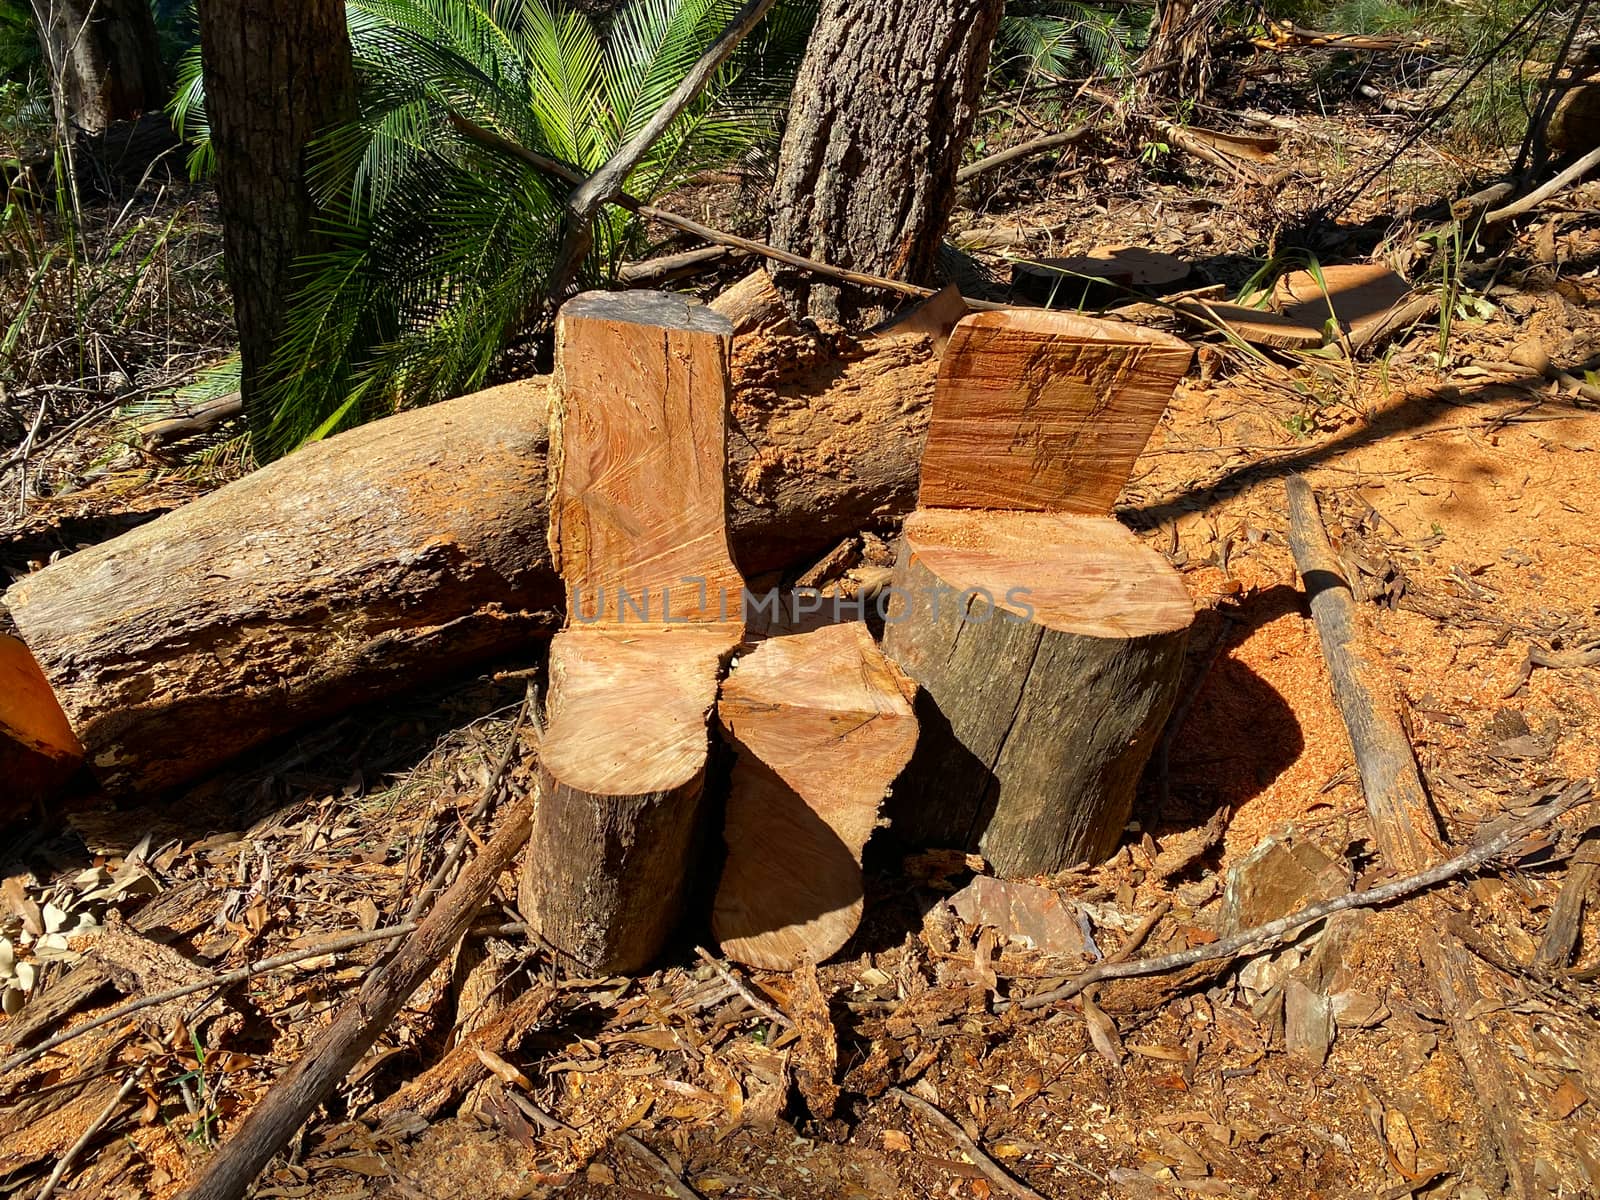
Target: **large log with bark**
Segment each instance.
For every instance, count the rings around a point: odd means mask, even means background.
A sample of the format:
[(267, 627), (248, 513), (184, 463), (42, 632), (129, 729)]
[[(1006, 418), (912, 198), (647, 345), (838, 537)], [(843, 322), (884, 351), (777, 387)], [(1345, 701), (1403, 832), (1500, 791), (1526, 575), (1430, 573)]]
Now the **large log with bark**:
[(591, 971), (634, 973), (655, 958), (680, 918), (704, 830), (700, 812), (709, 748), (709, 723), (723, 666), (742, 639), (743, 584), (727, 545), (725, 473), (731, 321), (702, 305), (660, 292), (589, 293), (566, 303), (557, 317), (555, 378), (551, 408), (550, 546), (568, 589), (568, 626), (551, 642), (547, 720), (539, 755), (541, 794), (524, 863), (521, 892), (523, 910), (547, 942)]
[(1002, 876), (1047, 873), (1111, 853), (1127, 820), (1138, 778), (1174, 701), (1193, 607), (1175, 571), (1108, 514), (1190, 359), (1190, 348), (1173, 337), (1124, 325), (1031, 310), (975, 314), (956, 325), (942, 360), (923, 469), (919, 509), (906, 522), (888, 602), (885, 648), (919, 685), (916, 710), (924, 735), (892, 798), (891, 824), (906, 840), (979, 849)]
[[(315, 444), (112, 541), (79, 552), (15, 583), (5, 602), (104, 785), (115, 790), (157, 790), (198, 777), (246, 749), (311, 722), (480, 660), (517, 650), (560, 625), (564, 593), (546, 547), (546, 387), (534, 378), (382, 420)], [(766, 571), (823, 552), (860, 528), (882, 526), (912, 507), (935, 367), (926, 335), (823, 342), (782, 322), (774, 292), (760, 275), (730, 292), (730, 315), (740, 331), (731, 364), (736, 391), (729, 434), (729, 511), (734, 558), (746, 573)]]

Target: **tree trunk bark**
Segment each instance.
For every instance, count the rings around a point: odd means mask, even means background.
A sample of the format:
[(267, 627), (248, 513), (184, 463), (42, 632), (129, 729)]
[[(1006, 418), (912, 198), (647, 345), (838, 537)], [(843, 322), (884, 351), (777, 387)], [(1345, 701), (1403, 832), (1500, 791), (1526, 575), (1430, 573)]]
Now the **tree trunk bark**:
[(355, 82), (344, 5), (340, 0), (313, 0), (287, 5), (266, 0), (199, 0), (198, 9), (204, 60), (207, 113), (217, 157), (216, 184), (225, 236), (224, 244), (242, 356), (242, 391), (253, 431), (261, 433), (269, 416), (260, 405), (271, 356), (294, 285), (293, 268), (297, 257), (317, 249), (321, 240), (313, 232), (313, 203), (305, 180), (305, 148), (316, 135), (355, 113)]
[(166, 97), (158, 39), (149, 0), (34, 0), (33, 5), (46, 62), (60, 86), (60, 99), (71, 122), (88, 133), (101, 133), (113, 121), (132, 119), (148, 111), (159, 110)]
[[(773, 195), (770, 240), (777, 247), (842, 267), (927, 285), (935, 283), (940, 247), (954, 201), (960, 158), (971, 131), (1003, 0), (824, 0), (795, 87)], [(852, 325), (877, 319), (880, 299), (863, 300), (797, 271), (779, 271), (774, 276), (795, 315)]]

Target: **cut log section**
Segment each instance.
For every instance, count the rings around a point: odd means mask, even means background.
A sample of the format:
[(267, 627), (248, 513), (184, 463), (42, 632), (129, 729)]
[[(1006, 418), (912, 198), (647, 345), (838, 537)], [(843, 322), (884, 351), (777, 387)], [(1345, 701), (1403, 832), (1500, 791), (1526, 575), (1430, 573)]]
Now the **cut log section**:
[(1318, 272), (1298, 271), (1279, 277), (1274, 289), (1274, 302), (1285, 318), (1320, 329), (1333, 317), (1352, 337), (1363, 339), (1368, 328), (1383, 322), (1390, 312), (1411, 297), (1410, 285), (1399, 275), (1381, 264), (1348, 264), (1322, 267)]
[(1167, 334), (1130, 325), (1054, 313), (1016, 310), (975, 314), (962, 320), (954, 329), (941, 364), (921, 471), (920, 508), (1008, 509), (1103, 514), (1109, 512), (1193, 355), (1187, 344)]
[(25, 816), (34, 805), (49, 802), (78, 770), (84, 754), (55, 696), (26, 647), (16, 639), (0, 633), (0, 781), (0, 822)]
[(557, 315), (555, 386), (551, 402), (550, 546), (569, 587), (568, 627), (551, 642), (547, 721), (540, 752), (541, 797), (524, 861), (521, 894), (525, 913), (547, 941), (591, 971), (635, 972), (657, 956), (682, 914), (686, 888), (695, 871), (711, 714), (723, 665), (742, 638), (742, 582), (729, 552), (726, 529), (725, 425), (729, 402), (731, 322), (699, 304), (661, 293), (592, 293), (570, 300)]
[(907, 521), (886, 605), (886, 650), (920, 686), (915, 706), (923, 737), (890, 800), (891, 826), (906, 841), (980, 850), (1002, 876), (1033, 875), (1104, 857), (1114, 849), (1130, 811), (1136, 784), (1175, 698), (1193, 607), (1174, 569), (1107, 514), (1191, 358), (1189, 347), (1168, 335), (1112, 323), (1029, 312), (979, 314), (959, 324), (942, 361), (924, 465), (921, 507)]
[(743, 658), (723, 686), (717, 714), (723, 736), (736, 750), (726, 811), (727, 856), (715, 902), (712, 927), (726, 957), (760, 968), (786, 970), (827, 959), (844, 946), (860, 924), (863, 899), (862, 854), (890, 785), (909, 761), (917, 740), (917, 726), (909, 699), (915, 687), (884, 655), (861, 622), (830, 625), (768, 640)]
[[(530, 639), (560, 627), (564, 591), (546, 550), (546, 380), (537, 377), (388, 418), (313, 444), (148, 524), (21, 578), (4, 600), (99, 778), (107, 790), (153, 792), (203, 776), (240, 753), (279, 735), (489, 657), (525, 651)], [(935, 369), (925, 336), (879, 337), (839, 357), (783, 326), (782, 307), (762, 273), (720, 299), (751, 331), (734, 354), (739, 390), (738, 436), (730, 439), (733, 545), (747, 571), (764, 571), (812, 558), (859, 531), (911, 510)]]

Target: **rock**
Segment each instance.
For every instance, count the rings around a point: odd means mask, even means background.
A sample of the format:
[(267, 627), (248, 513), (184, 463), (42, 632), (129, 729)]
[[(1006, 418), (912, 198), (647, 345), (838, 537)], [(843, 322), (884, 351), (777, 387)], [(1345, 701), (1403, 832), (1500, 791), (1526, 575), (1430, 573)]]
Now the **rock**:
[(1228, 935), (1274, 920), (1308, 904), (1320, 902), (1349, 891), (1350, 882), (1347, 869), (1309, 842), (1290, 842), (1287, 835), (1273, 834), (1263, 840), (1230, 871), (1224, 897), (1223, 934)]
[(1077, 909), (1051, 889), (1037, 885), (980, 876), (946, 902), (967, 925), (993, 927), (1003, 941), (1024, 949), (1052, 956), (1082, 957), (1087, 951)]

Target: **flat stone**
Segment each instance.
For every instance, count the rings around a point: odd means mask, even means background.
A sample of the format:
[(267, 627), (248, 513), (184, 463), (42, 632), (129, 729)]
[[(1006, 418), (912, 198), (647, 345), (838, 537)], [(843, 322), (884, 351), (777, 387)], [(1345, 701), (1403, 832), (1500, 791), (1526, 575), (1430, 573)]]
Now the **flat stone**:
[(1051, 889), (1037, 885), (980, 876), (946, 902), (970, 926), (989, 926), (996, 930), (1002, 941), (1046, 955), (1075, 957), (1084, 955), (1087, 951), (1076, 908)]

